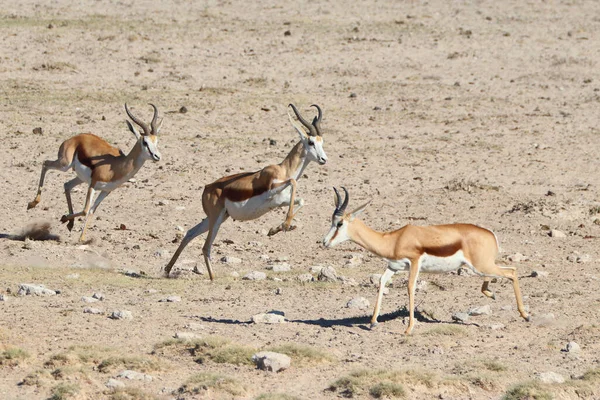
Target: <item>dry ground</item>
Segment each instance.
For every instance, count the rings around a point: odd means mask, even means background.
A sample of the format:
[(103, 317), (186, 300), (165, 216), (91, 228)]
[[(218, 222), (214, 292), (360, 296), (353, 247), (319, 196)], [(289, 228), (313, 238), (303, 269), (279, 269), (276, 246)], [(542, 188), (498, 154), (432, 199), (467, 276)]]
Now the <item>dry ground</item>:
[[(4, 206), (0, 211), (0, 288), (7, 301), (0, 303), (0, 399), (67, 398), (255, 398), (266, 393), (282, 395), (261, 398), (333, 398), (343, 395), (417, 398), (472, 399), (498, 398), (518, 384), (512, 399), (536, 392), (538, 398), (600, 398), (600, 336), (598, 159), (600, 80), (600, 3), (592, 1), (345, 2), (127, 1), (24, 1), (3, 4), (0, 14), (1, 151), (0, 190)], [(480, 294), (480, 279), (461, 275), (421, 276), (430, 284), (416, 295), (420, 319), (412, 337), (404, 338), (406, 291), (398, 275), (383, 304), (384, 322), (374, 331), (367, 330), (369, 310), (345, 309), (346, 301), (361, 295), (374, 302), (376, 292), (368, 276), (384, 271), (385, 263), (349, 243), (327, 250), (318, 243), (329, 227), (333, 185), (344, 185), (351, 191), (351, 205), (373, 198), (363, 220), (380, 231), (411, 224), (470, 222), (493, 228), (502, 243), (503, 262), (517, 267), (532, 322), (522, 322), (515, 309), (512, 288), (506, 281), (494, 284), (496, 302)], [(203, 185), (229, 172), (250, 171), (281, 160), (297, 140), (285, 113), (291, 101), (308, 114), (311, 102), (323, 106), (327, 166), (310, 165), (298, 188), (306, 203), (297, 220), (298, 229), (268, 238), (265, 231), (284, 220), (280, 210), (251, 223), (225, 222), (212, 250), (215, 261), (226, 255), (243, 259), (239, 265), (216, 263), (217, 281), (183, 272), (179, 279), (164, 280), (160, 273), (176, 246), (177, 226), (188, 229), (203, 218), (200, 197)], [(112, 193), (100, 207), (84, 247), (77, 243), (81, 221), (70, 234), (58, 221), (67, 208), (61, 188), (68, 175), (50, 171), (40, 206), (28, 212), (25, 205), (33, 198), (43, 160), (54, 159), (59, 143), (75, 133), (92, 131), (127, 151), (134, 141), (125, 126), (124, 101), (147, 118), (151, 101), (166, 117), (160, 140), (163, 161), (146, 165), (132, 182)], [(191, 331), (214, 342), (227, 337), (235, 355), (295, 343), (315, 352), (281, 374), (264, 373), (247, 364), (218, 363), (213, 353), (197, 362), (202, 343), (166, 342), (178, 331)], [(329, 265), (360, 283), (356, 286), (296, 281), (311, 265)], [(132, 310), (133, 321), (117, 321), (84, 313), (80, 298), (96, 292), (106, 295), (98, 308)], [(266, 268), (262, 255), (289, 260), (292, 273), (271, 273), (268, 281), (250, 282), (229, 276)], [(61, 241), (25, 242), (10, 239), (33, 222), (47, 222)], [(154, 376), (151, 382), (126, 381), (127, 390), (108, 390), (104, 384), (126, 367)], [(62, 292), (57, 297), (16, 297), (19, 283), (40, 283)], [(472, 318), (470, 325), (452, 324), (452, 313), (489, 303), (493, 315)], [(284, 311), (290, 322), (282, 325), (249, 325), (250, 316), (273, 309)], [(197, 262), (203, 268), (200, 237), (181, 256), (188, 267)], [(567, 382), (554, 385), (534, 384), (539, 373), (559, 372)], [(363, 254), (363, 265), (345, 268), (346, 254)], [(570, 340), (582, 346), (578, 355), (561, 351)], [(157, 302), (169, 295), (180, 295), (180, 303)], [(145, 273), (140, 279), (123, 275), (123, 269)], [(533, 270), (548, 271), (548, 278), (528, 277)], [(549, 237), (550, 228), (565, 232), (565, 238)], [(84, 188), (75, 193), (76, 208), (81, 207)], [(219, 380), (199, 373), (222, 374)]]

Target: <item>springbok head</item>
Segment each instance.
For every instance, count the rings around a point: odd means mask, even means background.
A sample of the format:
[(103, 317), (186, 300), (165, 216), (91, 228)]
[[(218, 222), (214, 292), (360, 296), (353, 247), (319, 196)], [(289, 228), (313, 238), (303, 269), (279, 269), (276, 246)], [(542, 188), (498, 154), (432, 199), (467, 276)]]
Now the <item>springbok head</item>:
[(347, 240), (351, 239), (349, 229), (350, 226), (355, 219), (369, 204), (370, 200), (353, 211), (349, 213), (345, 212), (347, 206), (349, 201), (349, 194), (346, 188), (342, 187), (345, 194), (344, 201), (342, 202), (340, 194), (336, 188), (333, 189), (335, 193), (334, 201), (335, 207), (331, 220), (331, 227), (329, 231), (322, 241), (325, 247), (332, 247)]
[(310, 106), (317, 108), (318, 115), (314, 117), (312, 123), (308, 123), (301, 115), (297, 109), (293, 104), (289, 104), (296, 116), (298, 120), (297, 122), (289, 112), (288, 114), (290, 121), (298, 133), (306, 151), (310, 161), (316, 161), (323, 166), (327, 161), (327, 156), (323, 148), (323, 139), (320, 124), (322, 117), (322, 110), (316, 103)]
[(142, 149), (142, 153), (145, 159), (150, 159), (154, 161), (160, 161), (161, 155), (158, 149), (158, 134), (161, 128), (163, 120), (158, 121), (158, 111), (156, 106), (152, 104), (149, 105), (153, 107), (154, 112), (152, 120), (149, 126), (133, 115), (125, 103), (125, 110), (130, 119), (142, 129), (140, 133), (129, 120), (126, 120), (129, 129), (135, 136), (137, 140), (141, 142)]

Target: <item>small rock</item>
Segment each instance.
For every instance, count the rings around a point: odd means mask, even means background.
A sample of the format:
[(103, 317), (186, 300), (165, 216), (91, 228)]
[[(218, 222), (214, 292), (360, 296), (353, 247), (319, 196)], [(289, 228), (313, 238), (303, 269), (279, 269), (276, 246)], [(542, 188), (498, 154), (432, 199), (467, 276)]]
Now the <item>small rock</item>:
[(277, 372), (287, 369), (291, 364), (291, 359), (288, 355), (268, 351), (265, 351), (254, 354), (252, 357), (253, 362), (256, 364), (259, 369), (268, 371)]
[(158, 206), (164, 206), (169, 205), (169, 201), (167, 200), (159, 200), (157, 203)]
[(27, 295), (46, 296), (50, 296), (58, 294), (56, 291), (48, 289), (43, 285), (39, 284), (20, 284), (19, 289), (17, 294), (21, 296)]
[(493, 324), (489, 325), (489, 328), (492, 330), (500, 330), (505, 328), (505, 325), (501, 323), (495, 323), (497, 324)]
[(131, 370), (123, 370), (118, 376), (119, 378), (123, 378), (131, 380), (136, 380), (145, 381), (149, 382), (153, 380), (153, 377), (149, 375), (135, 371)]
[(22, 248), (29, 250), (34, 249), (38, 247), (38, 243), (28, 238), (25, 238)]
[(369, 278), (370, 279), (370, 283), (377, 286), (380, 284), (381, 276), (383, 275), (379, 274), (371, 274)]
[(346, 267), (353, 267), (361, 265), (363, 261), (363, 258), (362, 254), (350, 254), (344, 257), (348, 260), (344, 263)]
[(87, 307), (83, 309), (83, 313), (98, 315), (104, 314), (104, 310), (91, 307)]
[(159, 302), (181, 302), (181, 297), (179, 296), (170, 296), (164, 299), (159, 300)]
[(466, 323), (469, 319), (469, 314), (467, 313), (461, 312), (457, 312), (452, 315), (452, 320), (459, 322)]
[(320, 273), (324, 267), (322, 266), (312, 266), (309, 268), (309, 272), (312, 274), (320, 274)]
[(109, 318), (117, 320), (126, 319), (130, 320), (134, 318), (131, 312), (126, 310), (116, 310), (114, 311), (113, 311), (109, 317)]
[(358, 286), (358, 282), (354, 279), (355, 278), (342, 276), (338, 278), (340, 280), (342, 285), (347, 286)]
[(0, 301), (5, 301), (7, 300), (4, 294), (0, 294)]
[(548, 314), (543, 314), (533, 317), (533, 322), (537, 325), (544, 326), (548, 326), (554, 324), (556, 319), (554, 314), (552, 313), (546, 313)]
[(298, 276), (297, 279), (301, 282), (309, 282), (313, 281), (314, 278), (313, 277), (310, 273), (306, 273)]
[(269, 265), (266, 267), (268, 270), (272, 270), (274, 272), (287, 272), (291, 270), (291, 268), (289, 264), (287, 263), (282, 263), (278, 264)]
[(264, 272), (258, 271), (252, 271), (244, 276), (242, 279), (245, 280), (256, 280), (256, 281), (260, 280), (264, 280), (266, 279), (266, 275)]
[(227, 264), (239, 264), (243, 261), (241, 259), (236, 257), (230, 256), (225, 256), (221, 258), (220, 261)]
[(176, 332), (174, 336), (176, 339), (189, 340), (193, 340), (201, 337), (201, 336), (195, 333), (191, 332)]
[(474, 308), (469, 310), (469, 312), (468, 312), (470, 316), (491, 315), (492, 313), (491, 306), (489, 305), (485, 305), (483, 306)]
[(158, 290), (151, 288), (144, 290), (144, 293), (149, 294), (153, 294), (158, 292)]
[(177, 227), (176, 225), (176, 230), (179, 232), (183, 232), (185, 231), (183, 227), (178, 225)]
[(370, 303), (366, 298), (362, 297), (356, 297), (347, 302), (346, 307), (348, 308), (365, 309), (370, 307)]
[(533, 277), (545, 278), (549, 276), (549, 272), (540, 270), (533, 270), (530, 276)]
[(430, 354), (443, 355), (444, 353), (444, 351), (442, 347), (436, 346), (435, 347), (428, 349), (428, 351)]
[(239, 273), (237, 271), (233, 271), (228, 274), (232, 277), (237, 278), (239, 278)]
[(262, 242), (256, 241), (249, 241), (248, 244), (249, 247), (260, 247), (264, 244)]
[(415, 286), (415, 290), (418, 292), (423, 291), (427, 291), (428, 283), (427, 281), (422, 280), (418, 280)]
[(33, 134), (40, 135), (44, 134), (43, 133), (43, 131), (41, 127), (37, 127), (33, 129)]
[(513, 310), (513, 306), (511, 305), (505, 305), (500, 308), (503, 311), (511, 311)]
[(84, 296), (80, 300), (86, 303), (94, 303), (100, 301), (94, 297)]
[(538, 378), (542, 383), (551, 384), (560, 384), (565, 382), (565, 378), (561, 375), (557, 373), (553, 372), (545, 372), (540, 374), (539, 373)]
[(277, 289), (276, 287), (275, 294), (278, 295), (282, 295), (283, 293), (283, 289), (279, 287)]
[(336, 272), (334, 268), (330, 266), (326, 267), (323, 267), (318, 276), (318, 280), (321, 281), (332, 282), (336, 282), (338, 278)]
[(111, 377), (105, 385), (107, 387), (112, 389), (123, 388), (125, 387), (125, 384), (122, 382), (116, 379), (112, 378)]
[(270, 256), (266, 254), (263, 254), (259, 256), (259, 259), (263, 261), (267, 261), (270, 260)]
[(130, 270), (123, 270), (123, 274), (130, 277), (137, 278), (141, 278), (142, 276), (142, 274), (136, 271)]
[(517, 263), (528, 260), (528, 257), (527, 257), (520, 253), (515, 253), (515, 254), (508, 256), (508, 260), (512, 262), (516, 262)]
[(155, 257), (164, 258), (166, 258), (170, 256), (169, 251), (168, 251), (164, 249), (158, 249), (154, 254)]
[(587, 263), (591, 261), (591, 256), (588, 254), (582, 254), (576, 258), (576, 263)]
[(578, 343), (572, 341), (568, 343), (567, 344), (565, 350), (566, 352), (575, 353), (579, 353), (581, 350), (581, 348)]
[(559, 238), (566, 238), (566, 234), (563, 232), (555, 229), (551, 229), (553, 230), (550, 230), (550, 237)]
[(257, 314), (252, 317), (253, 323), (276, 324), (283, 323), (287, 322), (282, 312), (270, 311), (272, 312)]
[(93, 294), (92, 297), (101, 301), (105, 299), (105, 296), (101, 293), (97, 292)]

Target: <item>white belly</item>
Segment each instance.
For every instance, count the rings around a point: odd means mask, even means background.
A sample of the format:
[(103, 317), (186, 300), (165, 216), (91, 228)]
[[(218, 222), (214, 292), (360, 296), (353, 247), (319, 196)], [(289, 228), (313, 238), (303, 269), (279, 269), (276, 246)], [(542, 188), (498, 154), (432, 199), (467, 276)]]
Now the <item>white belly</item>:
[(452, 255), (445, 257), (438, 257), (427, 254), (423, 254), (420, 259), (420, 271), (427, 273), (445, 273), (458, 270), (462, 266), (469, 263), (464, 256), (464, 255), (461, 249)]
[[(464, 265), (471, 265), (469, 261), (464, 256), (462, 250), (460, 250), (453, 255), (446, 257), (440, 257), (434, 256), (424, 253), (419, 260), (419, 271), (427, 273), (445, 273), (455, 271)], [(396, 272), (409, 271), (410, 267), (410, 260), (406, 259), (394, 260), (387, 260), (389, 264), (389, 268)]]
[[(78, 160), (77, 155), (75, 155), (72, 165), (75, 172), (78, 177), (89, 185), (91, 182), (92, 169), (87, 166), (83, 164)], [(121, 185), (129, 179), (128, 175), (122, 179), (117, 181), (109, 182), (97, 182), (94, 187), (95, 190), (109, 192), (113, 190)]]
[(278, 192), (275, 191), (265, 192), (260, 195), (252, 197), (246, 200), (235, 202), (225, 199), (225, 207), (230, 217), (235, 220), (243, 221), (255, 219), (263, 215), (273, 209), (284, 206), (289, 205), (291, 193), (291, 186), (288, 187)]

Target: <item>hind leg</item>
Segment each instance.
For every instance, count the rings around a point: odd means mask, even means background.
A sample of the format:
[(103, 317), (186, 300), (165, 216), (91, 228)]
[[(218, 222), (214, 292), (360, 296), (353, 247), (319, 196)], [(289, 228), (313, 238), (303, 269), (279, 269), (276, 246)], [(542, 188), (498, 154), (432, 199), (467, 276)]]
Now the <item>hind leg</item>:
[(200, 223), (188, 230), (181, 243), (167, 265), (164, 270), (164, 276), (168, 277), (173, 266), (176, 262), (184, 248), (195, 238), (200, 235), (208, 231), (209, 227), (209, 217), (203, 219)]
[(489, 282), (493, 277), (500, 277), (509, 279), (512, 282), (518, 310), (522, 318), (529, 322), (529, 317), (526, 311), (525, 311), (521, 294), (517, 275), (516, 268), (512, 267), (503, 267), (492, 264), (488, 267), (484, 268), (478, 268), (479, 272), (485, 275), (484, 282), (482, 288), (482, 292), (487, 295), (486, 292), (493, 294), (488, 288)]
[(489, 290), (489, 284), (492, 278), (490, 277), (485, 277), (484, 280), (481, 290), (482, 293), (486, 296), (495, 300), (495, 294), (493, 291)]
[(33, 201), (29, 202), (27, 208), (28, 210), (35, 207), (41, 200), (41, 195), (42, 189), (44, 185), (45, 176), (48, 170), (58, 170), (63, 172), (68, 170), (70, 166), (64, 158), (60, 158), (54, 161), (50, 160), (44, 161), (42, 168), (40, 179), (38, 187), (37, 193)]
[[(212, 270), (211, 259), (211, 250), (212, 244), (217, 234), (221, 224), (228, 218), (228, 215), (226, 209), (222, 209), (215, 219), (210, 218), (209, 227), (209, 232), (202, 250), (209, 275), (211, 281), (214, 280), (214, 275)], [(198, 272), (196, 267), (194, 272)]]

